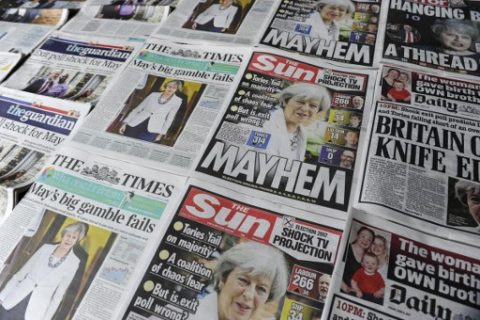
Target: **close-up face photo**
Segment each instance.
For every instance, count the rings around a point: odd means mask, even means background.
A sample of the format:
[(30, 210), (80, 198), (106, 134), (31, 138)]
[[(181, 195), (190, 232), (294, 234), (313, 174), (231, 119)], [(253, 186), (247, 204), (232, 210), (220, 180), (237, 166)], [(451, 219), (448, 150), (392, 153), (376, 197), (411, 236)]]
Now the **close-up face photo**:
[(319, 111), (320, 107), (320, 101), (313, 99), (308, 99), (304, 97), (298, 96), (294, 96), (287, 101), (284, 108), (285, 118), (287, 123), (289, 122), (297, 124), (301, 124), (309, 120)]
[(472, 44), (472, 39), (470, 35), (458, 31), (453, 29), (448, 29), (440, 34), (440, 41), (442, 42), (443, 46), (449, 49), (457, 51), (464, 51), (469, 50)]

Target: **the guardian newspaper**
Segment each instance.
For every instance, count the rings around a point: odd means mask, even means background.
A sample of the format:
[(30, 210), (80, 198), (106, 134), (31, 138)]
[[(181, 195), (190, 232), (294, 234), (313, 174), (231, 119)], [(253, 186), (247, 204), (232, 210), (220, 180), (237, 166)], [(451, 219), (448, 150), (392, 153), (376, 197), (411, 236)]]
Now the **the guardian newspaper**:
[(231, 319), (315, 319), (321, 316), (330, 284), (334, 263), (337, 259), (337, 251), (342, 235), (343, 221), (259, 200), (194, 180), (189, 186), (170, 221), (161, 241), (154, 251), (126, 311), (116, 319), (140, 320), (151, 319), (218, 319), (224, 317)]
[[(359, 189), (358, 208), (365, 209), (370, 212), (385, 213), (401, 222), (422, 220), (430, 223), (429, 227), (442, 226), (479, 235), (480, 215), (478, 203), (480, 192), (480, 109), (479, 84), (432, 72), (415, 71), (392, 65), (383, 68), (379, 78), (378, 99), (371, 113), (368, 147), (364, 166), (363, 181)], [(456, 233), (457, 241), (460, 234)]]
[(74, 138), (74, 142), (79, 142), (117, 157), (120, 153), (126, 159), (136, 162), (141, 160), (144, 165), (156, 166), (161, 162), (163, 167), (185, 175), (192, 166), (220, 114), (225, 99), (233, 88), (232, 84), (240, 77), (250, 55), (247, 49), (175, 44), (164, 40), (149, 40), (125, 71), (118, 77), (115, 83), (89, 117), (89, 121)]
[(336, 266), (331, 293), (326, 309), (327, 317), (322, 319), (335, 320), (343, 319), (356, 320), (373, 319), (396, 320), (418, 319), (427, 320), (470, 320), (479, 319), (480, 289), (480, 249), (445, 240), (426, 233), (413, 230), (388, 221), (374, 215), (355, 212), (342, 246), (342, 256)]
[(359, 154), (362, 121), (366, 121), (369, 103), (373, 86), (373, 73), (366, 71), (353, 71), (326, 64), (313, 64), (307, 60), (297, 60), (286, 57), (277, 51), (256, 51), (253, 55), (243, 76), (228, 104), (227, 109), (198, 164), (196, 170), (204, 179), (211, 179), (226, 186), (241, 188), (246, 194), (255, 190), (258, 196), (269, 197), (288, 203), (295, 199), (308, 207), (317, 209), (321, 206), (324, 213), (329, 212), (337, 217), (348, 209), (356, 159)]

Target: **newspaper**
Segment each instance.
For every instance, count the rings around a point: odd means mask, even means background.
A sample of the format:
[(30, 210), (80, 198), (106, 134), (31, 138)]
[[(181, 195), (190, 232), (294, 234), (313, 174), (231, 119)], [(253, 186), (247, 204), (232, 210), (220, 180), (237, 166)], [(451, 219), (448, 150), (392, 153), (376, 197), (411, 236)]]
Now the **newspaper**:
[(85, 6), (61, 30), (65, 32), (85, 34), (91, 34), (118, 38), (139, 37), (148, 37), (168, 15), (169, 11), (169, 6), (151, 6), (127, 4), (124, 5)]
[(331, 1), (299, 0), (295, 1), (287, 0), (282, 0), (275, 13), (260, 43), (277, 48), (301, 53), (311, 56), (346, 63), (351, 65), (368, 66), (376, 65), (380, 52), (374, 49), (381, 44), (378, 34), (379, 25), (382, 25), (381, 12), (382, 2), (377, 0), (369, 1), (363, 1), (337, 0)]
[[(338, 259), (327, 306), (328, 314), (324, 319), (329, 320), (339, 319), (360, 320), (368, 319), (399, 320), (415, 319), (430, 320), (480, 320), (479, 298), (480, 249), (445, 240), (429, 234), (404, 227), (373, 215), (356, 212), (345, 234), (342, 250), (343, 259)], [(472, 238), (470, 243), (476, 241)]]
[(133, 162), (141, 161), (143, 165), (156, 166), (160, 163), (165, 170), (173, 171), (179, 174), (186, 175), (197, 157), (221, 110), (225, 98), (233, 88), (232, 83), (239, 78), (250, 53), (248, 49), (176, 44), (163, 40), (149, 40), (139, 54), (122, 74), (89, 117), (89, 121), (74, 138), (75, 142), (83, 143), (100, 151), (109, 153), (113, 157), (121, 156)]
[(177, 4), (178, 0), (87, 0), (85, 4), (85, 7), (91, 6), (106, 5), (119, 5), (131, 3), (135, 4), (151, 6), (174, 6)]
[(164, 210), (168, 210), (171, 201), (175, 199), (184, 183), (183, 178), (91, 154), (83, 151), (64, 148), (53, 156), (51, 164), (45, 168), (28, 193), (0, 227), (1, 244), (0, 249), (0, 300), (2, 304), (0, 318), (22, 319), (25, 313), (25, 319), (91, 319), (100, 320), (115, 319), (111, 316), (119, 306), (118, 301), (130, 291), (132, 275), (139, 262), (147, 244), (155, 238), (157, 228), (161, 223)]
[(224, 44), (249, 45), (257, 44), (261, 35), (260, 31), (265, 28), (270, 16), (273, 14), (272, 9), (277, 6), (279, 0), (246, 0), (235, 2), (231, 0), (224, 1), (212, 0), (201, 0), (196, 1), (180, 1), (177, 5), (175, 11), (167, 18), (165, 22), (152, 36), (157, 36), (163, 38), (168, 38), (175, 42), (179, 39), (191, 43), (210, 43), (215, 42)]
[[(480, 99), (478, 82), (470, 82), (439, 73), (416, 71), (392, 65), (382, 68), (378, 83), (378, 99), (371, 113), (368, 147), (365, 151), (363, 181), (358, 191), (356, 207), (381, 214), (386, 214), (402, 223), (406, 222), (419, 225), (420, 221), (426, 222), (422, 228), (437, 228), (442, 226), (479, 235), (480, 213), (478, 203), (480, 195)], [(462, 236), (456, 231), (448, 236), (460, 241)], [(449, 230), (443, 230), (447, 237)]]
[(139, 42), (98, 37), (85, 37), (59, 32), (55, 32), (34, 51), (31, 56), (3, 85), (7, 87), (25, 91), (74, 101), (85, 102), (95, 105), (107, 86), (122, 69), (141, 46)]
[(143, 271), (136, 291), (131, 291), (127, 310), (121, 315), (117, 315), (115, 319), (141, 320), (150, 319), (283, 319), (314, 319), (314, 315), (320, 317), (328, 291), (331, 277), (344, 225), (342, 221), (260, 200), (202, 182), (192, 180), (175, 212), (171, 217), (161, 241), (151, 254), (151, 260)]
[(25, 55), (30, 53), (51, 33), (65, 23), (68, 17), (68, 9), (13, 9), (0, 9), (0, 51), (7, 52), (21, 53)]
[(4, 80), (10, 73), (19, 62), (22, 58), (21, 54), (15, 53), (4, 52), (0, 52), (0, 82)]
[(24, 8), (39, 9), (62, 8), (73, 9), (77, 9), (81, 8), (85, 0), (0, 0), (0, 8)]
[(480, 76), (480, 42), (479, 37), (480, 3), (476, 1), (452, 0), (428, 0), (424, 1), (396, 0), (390, 0), (386, 27), (386, 35), (384, 40), (383, 57), (387, 61), (400, 61), (415, 65), (419, 65), (476, 76)]
[(373, 71), (352, 71), (316, 61), (314, 65), (306, 58), (299, 60), (288, 58), (277, 51), (255, 51), (240, 82), (232, 96), (227, 100), (228, 106), (195, 170), (201, 177), (228, 187), (234, 186), (246, 194), (254, 191), (257, 196), (304, 208), (344, 218), (349, 205), (355, 165), (359, 150), (362, 120), (366, 122), (373, 89), (374, 75)]

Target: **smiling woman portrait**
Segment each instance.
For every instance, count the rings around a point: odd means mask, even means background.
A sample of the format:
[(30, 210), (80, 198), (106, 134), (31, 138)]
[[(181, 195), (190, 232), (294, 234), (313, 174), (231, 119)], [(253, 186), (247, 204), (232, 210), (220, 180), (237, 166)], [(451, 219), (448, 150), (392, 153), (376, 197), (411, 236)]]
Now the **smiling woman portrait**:
[(310, 25), (311, 27), (309, 35), (311, 37), (336, 41), (339, 39), (340, 31), (339, 25), (348, 15), (354, 12), (355, 8), (353, 4), (350, 0), (319, 0), (316, 5), (316, 10), (306, 19), (305, 23)]

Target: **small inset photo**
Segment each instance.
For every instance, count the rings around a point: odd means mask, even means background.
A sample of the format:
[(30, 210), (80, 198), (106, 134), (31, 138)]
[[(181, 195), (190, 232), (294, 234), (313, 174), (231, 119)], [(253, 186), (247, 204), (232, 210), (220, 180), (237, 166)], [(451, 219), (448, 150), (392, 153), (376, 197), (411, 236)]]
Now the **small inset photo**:
[(480, 232), (480, 183), (477, 183), (466, 180), (462, 180), (449, 177), (448, 186), (447, 224), (451, 226), (458, 227), (467, 231), (473, 231)]

